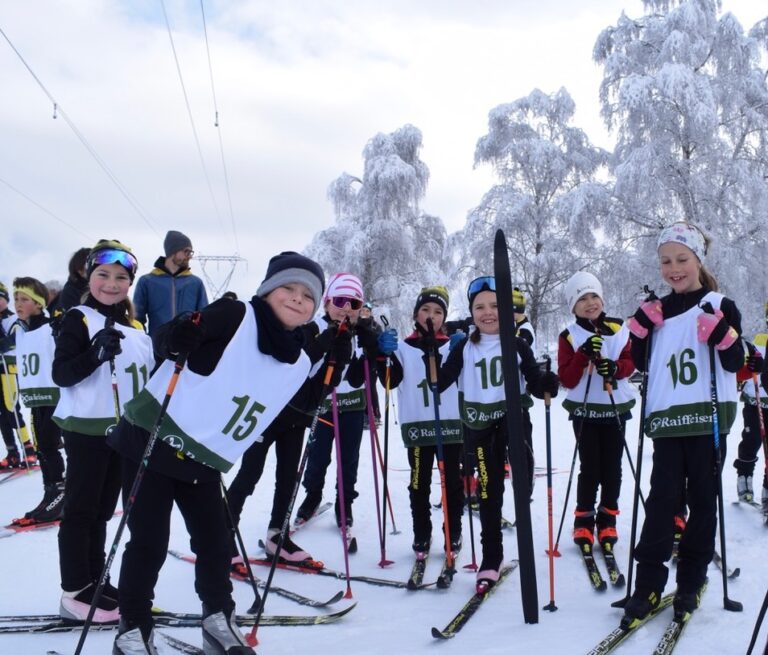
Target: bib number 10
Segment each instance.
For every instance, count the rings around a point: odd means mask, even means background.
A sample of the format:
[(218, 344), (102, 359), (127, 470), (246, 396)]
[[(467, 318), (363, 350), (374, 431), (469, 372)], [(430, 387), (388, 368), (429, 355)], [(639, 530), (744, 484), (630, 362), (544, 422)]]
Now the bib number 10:
[(237, 408), (223, 430), (223, 434), (227, 434), (234, 429), (232, 434), (232, 438), (237, 441), (243, 440), (249, 436), (257, 426), (258, 418), (255, 414), (262, 413), (267, 408), (257, 401), (251, 402), (248, 395), (238, 397), (233, 397), (232, 400), (237, 406)]
[(490, 363), (485, 359), (478, 361), (474, 366), (480, 369), (481, 385), (482, 389), (487, 389), (489, 386), (498, 387), (503, 385), (503, 374), (501, 356), (495, 356), (490, 359)]
[(695, 383), (698, 377), (697, 369), (694, 361), (695, 357), (695, 352), (691, 349), (685, 349), (677, 355), (673, 353), (667, 363), (672, 379), (673, 387), (676, 387), (678, 383), (685, 385), (690, 385)]

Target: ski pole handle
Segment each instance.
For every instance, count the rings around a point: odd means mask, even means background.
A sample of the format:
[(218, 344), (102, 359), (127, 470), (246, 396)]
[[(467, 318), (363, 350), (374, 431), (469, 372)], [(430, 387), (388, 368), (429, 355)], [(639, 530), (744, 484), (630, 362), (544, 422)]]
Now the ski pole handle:
[[(545, 369), (546, 373), (551, 373), (551, 357), (546, 353), (543, 357), (545, 361)], [(550, 407), (551, 403), (551, 394), (545, 391), (544, 398), (545, 407)]]

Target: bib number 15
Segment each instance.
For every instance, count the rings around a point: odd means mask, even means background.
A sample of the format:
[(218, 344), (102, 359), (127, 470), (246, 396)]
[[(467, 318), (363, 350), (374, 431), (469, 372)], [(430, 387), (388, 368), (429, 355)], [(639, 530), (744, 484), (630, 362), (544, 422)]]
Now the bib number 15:
[(257, 414), (262, 413), (267, 408), (257, 401), (251, 402), (248, 395), (237, 397), (233, 397), (232, 400), (237, 406), (236, 410), (222, 431), (225, 435), (234, 429), (232, 433), (232, 438), (237, 441), (243, 440), (249, 436), (257, 426), (258, 419)]
[(685, 349), (678, 354), (672, 354), (667, 364), (672, 378), (673, 388), (679, 383), (683, 385), (690, 385), (695, 383), (698, 377), (697, 369), (694, 361), (695, 357), (695, 352), (691, 349)]

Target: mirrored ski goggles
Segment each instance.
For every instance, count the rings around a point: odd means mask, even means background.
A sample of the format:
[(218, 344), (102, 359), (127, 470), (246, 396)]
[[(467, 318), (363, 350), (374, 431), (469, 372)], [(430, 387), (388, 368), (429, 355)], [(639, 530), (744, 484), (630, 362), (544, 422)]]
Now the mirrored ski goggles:
[(492, 276), (483, 276), (472, 280), (469, 284), (467, 292), (468, 299), (482, 291), (491, 291), (495, 292), (496, 290), (495, 278)]
[(120, 264), (130, 272), (132, 279), (136, 272), (139, 265), (134, 255), (126, 251), (114, 249), (103, 249), (91, 253), (88, 258), (88, 269), (91, 270), (100, 265), (109, 264)]
[(363, 305), (363, 301), (359, 299), (341, 296), (336, 296), (329, 298), (334, 306), (342, 310), (349, 303), (351, 310), (359, 310)]

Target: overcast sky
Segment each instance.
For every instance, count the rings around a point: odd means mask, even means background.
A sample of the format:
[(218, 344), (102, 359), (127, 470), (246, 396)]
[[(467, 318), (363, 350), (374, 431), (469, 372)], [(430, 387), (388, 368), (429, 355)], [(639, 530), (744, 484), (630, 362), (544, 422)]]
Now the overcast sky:
[[(262, 279), (268, 257), (284, 249), (303, 250), (314, 233), (333, 224), (334, 217), (325, 193), (330, 182), (344, 171), (360, 176), (364, 143), (378, 132), (390, 132), (407, 123), (417, 126), (424, 135), (422, 158), (432, 173), (423, 209), (441, 218), (450, 232), (458, 229), (493, 181), (491, 170), (472, 168), (476, 140), (486, 133), (488, 111), (538, 88), (550, 94), (565, 85), (577, 104), (574, 124), (585, 129), (595, 143), (610, 149), (611, 139), (600, 124), (597, 95), (601, 72), (590, 57), (598, 32), (616, 22), (623, 8), (630, 17), (643, 14), (640, 0), (511, 0), (331, 1), (203, 0), (220, 127), (214, 127), (215, 110), (200, 1), (164, 0), (194, 126), (192, 130), (161, 0), (33, 0), (1, 3), (0, 27), (31, 70), (0, 35), (0, 279), (7, 284), (19, 274), (64, 281), (70, 253), (101, 238), (117, 238), (135, 249), (143, 274), (162, 252), (162, 238), (169, 228), (188, 233), (198, 254), (241, 256), (249, 261), (236, 269), (230, 288), (249, 297)], [(765, 0), (723, 0), (724, 10), (733, 12), (747, 30), (767, 13)], [(218, 283), (229, 270), (226, 265), (208, 264), (208, 271)], [(219, 138), (228, 175), (232, 212), (226, 191)], [(48, 94), (58, 103), (57, 119)]]

